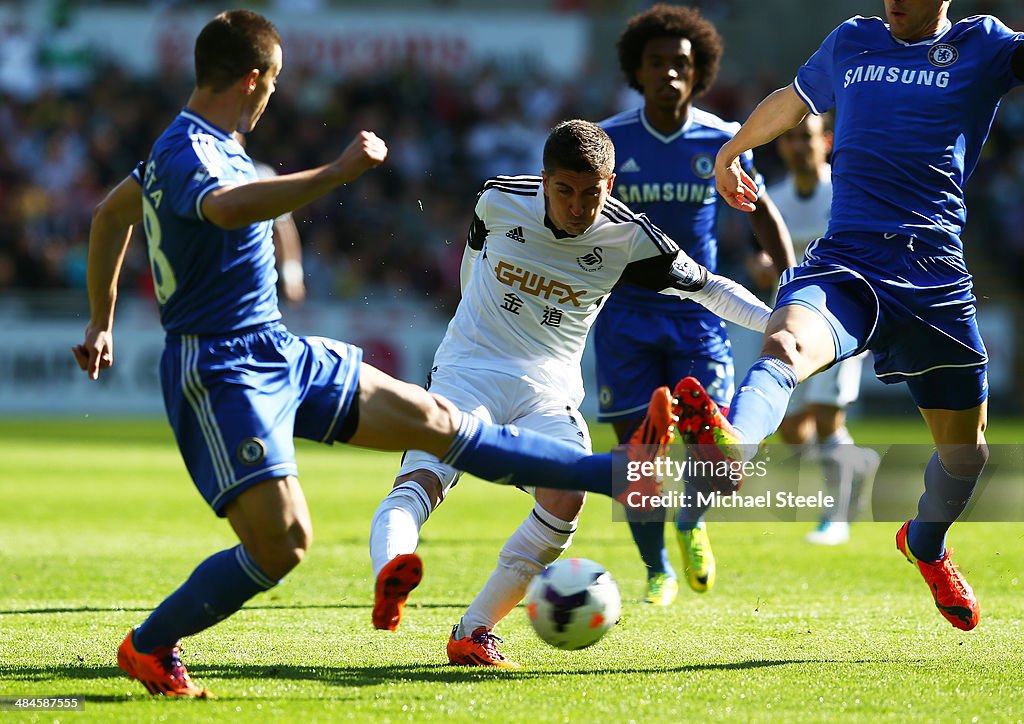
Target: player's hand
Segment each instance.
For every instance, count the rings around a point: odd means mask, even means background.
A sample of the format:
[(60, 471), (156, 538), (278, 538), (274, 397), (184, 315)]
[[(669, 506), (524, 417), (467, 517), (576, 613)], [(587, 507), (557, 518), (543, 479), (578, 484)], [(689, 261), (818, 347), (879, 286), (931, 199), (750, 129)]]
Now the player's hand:
[(723, 145), (716, 159), (714, 172), (717, 191), (729, 205), (741, 211), (750, 212), (754, 210), (758, 195), (757, 186), (751, 178), (741, 167), (739, 157), (727, 152)]
[(753, 283), (759, 289), (766, 290), (771, 288), (777, 283), (779, 276), (775, 268), (774, 263), (769, 255), (763, 251), (758, 251), (745, 258), (745, 268)]
[(113, 344), (112, 335), (109, 330), (101, 329), (89, 325), (86, 329), (84, 342), (71, 348), (76, 361), (81, 369), (87, 373), (90, 379), (96, 380), (99, 376), (100, 370), (110, 368), (113, 364)]
[(333, 164), (339, 173), (341, 183), (347, 183), (356, 179), (366, 171), (379, 165), (385, 160), (388, 150), (384, 141), (371, 131), (363, 131), (359, 133)]

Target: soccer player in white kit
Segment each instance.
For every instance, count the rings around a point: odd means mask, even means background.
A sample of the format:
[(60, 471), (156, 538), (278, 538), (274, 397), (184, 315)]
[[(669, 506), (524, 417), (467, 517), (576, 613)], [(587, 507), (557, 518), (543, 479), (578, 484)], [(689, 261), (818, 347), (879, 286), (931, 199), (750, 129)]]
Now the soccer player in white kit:
[[(879, 468), (879, 454), (870, 448), (857, 448), (845, 424), (845, 408), (859, 397), (861, 371), (865, 353), (840, 361), (828, 369), (809, 378), (796, 387), (778, 433), (787, 444), (800, 446), (805, 455), (814, 450), (821, 466), (826, 488), (837, 503), (826, 510), (817, 527), (805, 537), (809, 543), (824, 545), (842, 544), (849, 540), (849, 522), (856, 515), (858, 501), (865, 485)], [(776, 147), (789, 172), (783, 180), (769, 187), (769, 192), (789, 229), (798, 258), (802, 258), (807, 246), (826, 232), (832, 201), (831, 168), (827, 161), (830, 143), (822, 117), (811, 114), (776, 140)]]
[[(614, 181), (614, 148), (607, 134), (595, 124), (574, 119), (555, 126), (545, 143), (542, 176), (500, 176), (487, 181), (478, 197), (462, 268), (463, 298), (435, 355), (428, 389), (448, 397), (459, 409), (492, 422), (504, 421), (591, 450), (588, 426), (577, 410), (583, 396), (581, 360), (587, 335), (604, 299), (621, 278), (697, 301), (724, 318), (752, 329), (762, 328), (770, 310), (740, 285), (711, 273), (691, 259), (642, 214), (636, 214), (610, 194)], [(498, 651), (494, 627), (521, 600), (532, 577), (569, 547), (584, 500), (584, 492), (531, 488), (537, 504), (504, 545), (494, 572), (451, 633), (447, 651), (451, 663), (519, 668)], [(458, 480), (459, 472), (428, 453), (408, 451), (391, 492), (381, 503), (371, 523), (370, 550), (376, 582), (374, 625), (382, 629), (396, 629), (408, 594), (422, 579), (422, 563), (415, 553), (421, 526)]]

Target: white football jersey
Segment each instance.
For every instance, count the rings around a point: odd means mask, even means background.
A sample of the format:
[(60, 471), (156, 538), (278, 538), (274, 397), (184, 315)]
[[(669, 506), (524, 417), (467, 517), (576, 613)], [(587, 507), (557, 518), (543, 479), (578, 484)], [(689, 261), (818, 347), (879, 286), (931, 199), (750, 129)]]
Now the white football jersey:
[(463, 297), (435, 355), (434, 366), (501, 371), (559, 391), (578, 405), (583, 397), (581, 361), (587, 335), (604, 300), (630, 262), (679, 252), (677, 245), (641, 214), (637, 214), (611, 196), (592, 228), (575, 237), (557, 234), (546, 223), (545, 200), (540, 176), (498, 176), (486, 182), (475, 207), (476, 220), (469, 236), (470, 255), (476, 252), (468, 279), (464, 281)]
[(782, 181), (768, 187), (768, 193), (789, 229), (798, 263), (802, 260), (806, 248), (812, 241), (823, 236), (826, 232), (831, 215), (832, 192), (831, 167), (826, 165), (823, 170), (821, 179), (810, 197), (803, 197), (798, 193), (792, 176), (786, 176)]

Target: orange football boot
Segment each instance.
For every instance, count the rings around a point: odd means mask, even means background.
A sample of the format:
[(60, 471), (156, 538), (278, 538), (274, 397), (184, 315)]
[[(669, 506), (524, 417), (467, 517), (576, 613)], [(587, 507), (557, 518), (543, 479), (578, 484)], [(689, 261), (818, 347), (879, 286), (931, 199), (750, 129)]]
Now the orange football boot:
[(130, 630), (118, 649), (117, 658), (118, 667), (127, 673), (130, 678), (138, 681), (153, 695), (188, 697), (208, 699), (214, 698), (210, 691), (194, 683), (180, 658), (180, 642), (171, 647), (159, 647), (148, 653), (141, 653), (135, 648), (133, 640), (134, 629)]
[(470, 636), (463, 638), (455, 638), (460, 624), (456, 624), (453, 628), (447, 646), (447, 652), (450, 663), (459, 665), (480, 666), (486, 666), (511, 669), (520, 669), (520, 665), (502, 655), (498, 649), (498, 643), (504, 643), (502, 639), (483, 627), (477, 627)]
[(973, 629), (978, 623), (980, 616), (980, 608), (973, 590), (959, 570), (951, 561), (952, 550), (947, 550), (942, 558), (934, 562), (919, 561), (911, 551), (907, 541), (907, 537), (910, 521), (907, 521), (896, 533), (896, 547), (918, 570), (928, 585), (940, 613), (956, 628), (967, 631)]
[(372, 614), (373, 624), (376, 629), (397, 630), (409, 593), (420, 584), (423, 574), (423, 566), (420, 557), (414, 553), (399, 555), (389, 561), (378, 574), (375, 586), (375, 601)]

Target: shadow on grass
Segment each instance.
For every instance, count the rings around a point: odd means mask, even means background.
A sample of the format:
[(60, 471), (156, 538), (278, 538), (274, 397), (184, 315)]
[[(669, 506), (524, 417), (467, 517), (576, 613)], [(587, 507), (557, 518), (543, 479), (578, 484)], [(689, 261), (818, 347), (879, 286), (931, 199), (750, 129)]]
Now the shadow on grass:
[[(0, 610), (0, 615), (14, 614), (25, 615), (36, 615), (78, 613), (110, 613), (135, 612), (150, 613), (154, 607), (109, 607), (79, 606), (71, 607), (33, 608)], [(369, 598), (366, 602), (356, 603), (304, 604), (286, 604), (246, 605), (243, 610), (247, 611), (258, 610), (302, 610), (309, 609), (332, 610), (354, 610), (363, 609), (368, 610), (372, 608), (372, 602)], [(416, 602), (409, 605), (409, 609), (465, 609), (465, 603), (424, 603)]]
[[(877, 663), (865, 660), (836, 661), (827, 659), (788, 659), (774, 660), (755, 659), (733, 662), (681, 665), (674, 667), (649, 667), (635, 666), (605, 667), (582, 670), (514, 670), (468, 667), (439, 664), (390, 665), (375, 667), (291, 666), (226, 666), (191, 664), (189, 668), (194, 678), (216, 690), (217, 679), (315, 681), (338, 686), (359, 687), (399, 683), (458, 683), (536, 679), (541, 678), (625, 674), (671, 674), (713, 671), (737, 671), (782, 666), (813, 664), (854, 664)], [(54, 665), (43, 667), (8, 666), (2, 668), (4, 679), (35, 682), (123, 678), (124, 674), (115, 667)], [(112, 695), (87, 696), (90, 701), (123, 701), (131, 697)]]

